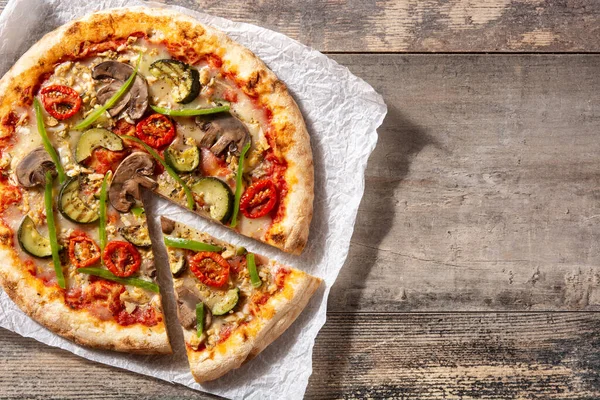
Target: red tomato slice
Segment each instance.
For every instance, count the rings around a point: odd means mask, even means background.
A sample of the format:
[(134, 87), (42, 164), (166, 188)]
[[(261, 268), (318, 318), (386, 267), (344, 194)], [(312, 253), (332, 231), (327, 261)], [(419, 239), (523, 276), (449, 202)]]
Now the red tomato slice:
[(69, 118), (76, 114), (81, 109), (82, 101), (78, 93), (73, 89), (67, 86), (61, 85), (52, 85), (43, 88), (40, 93), (43, 105), (46, 110), (50, 115), (58, 120), (64, 120)]
[(269, 213), (276, 205), (278, 196), (276, 187), (272, 180), (268, 179), (264, 179), (254, 183), (246, 189), (240, 200), (240, 211), (248, 218), (259, 218)]
[(174, 123), (166, 116), (161, 114), (154, 114), (137, 124), (136, 129), (136, 136), (150, 146), (158, 149), (166, 146), (172, 142), (176, 135)]
[(96, 263), (100, 258), (100, 250), (98, 246), (88, 235), (81, 231), (76, 231), (70, 236), (68, 249), (70, 261), (77, 268), (87, 267)]
[(230, 271), (230, 265), (220, 254), (212, 252), (198, 252), (189, 259), (190, 269), (201, 282), (209, 286), (216, 287), (222, 287), (227, 283)]
[(131, 243), (122, 241), (113, 241), (108, 243), (104, 251), (104, 255), (103, 260), (109, 270), (115, 275), (119, 277), (129, 277), (137, 271), (139, 270), (141, 263), (141, 257), (138, 251)]

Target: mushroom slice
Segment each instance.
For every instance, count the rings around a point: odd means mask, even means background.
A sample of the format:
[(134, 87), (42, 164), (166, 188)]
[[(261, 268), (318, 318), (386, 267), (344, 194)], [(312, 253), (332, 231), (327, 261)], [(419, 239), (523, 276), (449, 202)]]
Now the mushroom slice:
[[(101, 103), (105, 103), (113, 94), (121, 88), (124, 83), (134, 71), (133, 67), (127, 64), (113, 60), (103, 62), (95, 66), (92, 72), (93, 79), (109, 80), (110, 82), (107, 86), (100, 88), (98, 92), (98, 99)], [(125, 104), (128, 104), (127, 112), (130, 118), (135, 119), (141, 118), (148, 108), (148, 86), (146, 81), (139, 73), (135, 78), (133, 84), (125, 96), (129, 99)], [(118, 111), (112, 111), (121, 106), (122, 102), (120, 100), (116, 106), (111, 109), (110, 113), (113, 117), (123, 110), (124, 106)]]
[(161, 217), (161, 228), (163, 233), (169, 235), (167, 234), (171, 234), (174, 231), (175, 227), (175, 221), (172, 220), (164, 217)]
[[(97, 92), (97, 98), (99, 103), (104, 104), (120, 89), (123, 84), (123, 82), (116, 80), (110, 80), (110, 82), (100, 87)], [(129, 103), (131, 99), (130, 91), (124, 94), (114, 106), (108, 109), (109, 115), (112, 117), (114, 117), (120, 113)]]
[(144, 187), (152, 190), (157, 187), (157, 182), (150, 178), (154, 171), (154, 160), (149, 154), (141, 152), (134, 152), (123, 160), (115, 172), (109, 191), (109, 200), (113, 207), (120, 212), (128, 212), (135, 203), (135, 200), (141, 200), (141, 192), (140, 187)]
[(197, 117), (196, 122), (203, 133), (203, 135), (198, 144), (202, 147), (209, 147), (214, 154), (219, 155), (227, 149), (232, 155), (239, 155), (243, 147), (250, 137), (248, 130), (242, 122), (230, 114), (224, 113), (209, 117)]
[[(176, 293), (178, 308), (178, 317), (181, 325), (186, 329), (191, 329), (197, 324), (196, 315), (196, 305), (202, 301), (192, 291), (185, 287), (179, 287), (175, 289)], [(212, 321), (212, 316), (209, 307), (205, 307), (205, 312), (204, 329), (207, 329), (210, 325)]]
[(50, 156), (43, 146), (41, 146), (33, 150), (20, 161), (16, 168), (16, 176), (20, 185), (26, 188), (31, 188), (36, 186), (45, 184), (45, 172), (50, 171), (54, 177), (56, 174), (56, 167)]

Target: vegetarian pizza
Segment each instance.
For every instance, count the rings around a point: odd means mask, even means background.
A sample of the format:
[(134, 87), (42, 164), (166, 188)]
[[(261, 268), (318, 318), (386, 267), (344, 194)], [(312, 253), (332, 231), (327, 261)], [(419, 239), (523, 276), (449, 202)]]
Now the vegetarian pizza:
[[(151, 354), (171, 352), (141, 194), (146, 189), (245, 235), (298, 255), (306, 244), (312, 213), (313, 191), (313, 167), (309, 137), (299, 109), (282, 82), (255, 55), (220, 32), (177, 12), (140, 7), (97, 12), (49, 33), (23, 55), (0, 81), (0, 256), (6, 261), (0, 265), (0, 282), (8, 295), (31, 317), (62, 336), (91, 347)], [(234, 305), (220, 315), (216, 304), (201, 296), (207, 319), (211, 312), (213, 323), (195, 324), (196, 334), (203, 325), (207, 331), (189, 343), (195, 355), (218, 350), (224, 334), (211, 335), (234, 320), (237, 326), (256, 327), (254, 339), (240, 345), (245, 358), (258, 352), (284, 330), (305, 305), (317, 284), (317, 279), (293, 271), (280, 279), (277, 271), (291, 271), (257, 256), (255, 269), (263, 282), (260, 286), (247, 285), (248, 273), (238, 258), (226, 258), (225, 250), (209, 252), (205, 260), (187, 250), (188, 269), (176, 283), (193, 278)], [(200, 279), (197, 265), (217, 269), (206, 274), (217, 283)], [(296, 294), (296, 276), (308, 286)], [(209, 371), (198, 375), (208, 380), (220, 373)], [(225, 277), (217, 265), (235, 272)], [(252, 299), (264, 294), (265, 304), (258, 304)], [(258, 307), (257, 313), (247, 313), (247, 308)], [(234, 304), (232, 290), (239, 294)], [(237, 357), (231, 368), (243, 361)], [(216, 240), (201, 236), (213, 244)]]
[(163, 218), (162, 225), (178, 306), (178, 316), (183, 332), (191, 371), (196, 381), (201, 382), (216, 379), (259, 353), (289, 327), (306, 305), (308, 301), (322, 281), (299, 270), (293, 269), (254, 253), (249, 253), (245, 248), (234, 246), (174, 221)]

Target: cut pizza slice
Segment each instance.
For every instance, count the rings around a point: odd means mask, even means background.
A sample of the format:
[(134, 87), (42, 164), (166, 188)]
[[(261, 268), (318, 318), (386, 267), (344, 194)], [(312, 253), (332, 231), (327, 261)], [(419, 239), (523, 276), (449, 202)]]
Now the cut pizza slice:
[(196, 381), (203, 382), (217, 379), (257, 355), (285, 331), (299, 315), (321, 283), (320, 279), (230, 244), (216, 239), (206, 233), (198, 231), (178, 222), (163, 218), (161, 222), (168, 254), (178, 308), (178, 316), (183, 332), (191, 371)]

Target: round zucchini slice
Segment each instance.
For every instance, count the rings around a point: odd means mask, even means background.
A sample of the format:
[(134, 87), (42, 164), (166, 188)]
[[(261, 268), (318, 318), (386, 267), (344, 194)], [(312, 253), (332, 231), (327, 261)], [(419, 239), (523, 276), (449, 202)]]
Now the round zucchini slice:
[(220, 299), (213, 303), (211, 310), (212, 314), (217, 316), (226, 314), (234, 308), (237, 304), (239, 300), (239, 288), (235, 288), (227, 291)]
[(128, 241), (136, 246), (141, 247), (150, 247), (151, 243), (148, 230), (146, 226), (142, 225), (134, 225), (130, 226), (124, 227), (119, 228), (119, 233)]
[(172, 168), (181, 173), (192, 172), (197, 168), (200, 162), (200, 152), (197, 146), (194, 146), (187, 148), (181, 150), (172, 145), (165, 150), (164, 155), (165, 160)]
[(93, 150), (99, 147), (102, 147), (112, 151), (118, 151), (123, 150), (124, 147), (122, 139), (114, 133), (106, 129), (100, 128), (94, 128), (86, 131), (81, 135), (77, 143), (75, 155), (76, 157), (76, 161), (80, 163), (92, 155)]
[(186, 264), (186, 259), (184, 255), (181, 255), (176, 257), (176, 259), (172, 260), (170, 260), (170, 268), (173, 276), (175, 277), (179, 277), (185, 270), (187, 265)]
[(81, 180), (79, 175), (70, 179), (63, 185), (60, 191), (58, 199), (58, 208), (61, 214), (70, 221), (81, 224), (93, 223), (99, 219), (99, 211), (97, 207), (91, 206), (98, 203), (98, 201), (94, 196), (90, 195), (85, 200), (82, 198), (81, 187)]
[(152, 63), (149, 69), (154, 77), (167, 80), (172, 86), (172, 96), (175, 101), (182, 104), (191, 103), (198, 95), (201, 87), (199, 77), (199, 72), (187, 64), (177, 60), (169, 59), (161, 59)]
[(52, 252), (49, 239), (41, 235), (38, 230), (37, 230), (33, 221), (29, 216), (25, 216), (18, 230), (18, 242), (23, 250), (30, 255), (41, 258), (46, 258), (51, 256)]
[(206, 208), (208, 208), (210, 217), (225, 224), (229, 219), (233, 211), (234, 199), (233, 193), (226, 183), (214, 177), (205, 177), (192, 186), (192, 191), (202, 196)]

